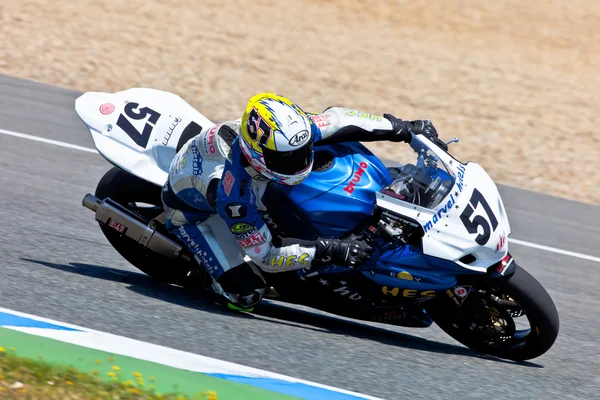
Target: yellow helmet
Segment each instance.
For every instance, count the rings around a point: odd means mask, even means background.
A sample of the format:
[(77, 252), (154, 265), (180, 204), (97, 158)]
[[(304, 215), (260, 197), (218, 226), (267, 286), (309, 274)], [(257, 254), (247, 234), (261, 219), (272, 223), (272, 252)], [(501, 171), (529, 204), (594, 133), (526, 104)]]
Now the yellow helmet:
[(260, 174), (273, 181), (287, 185), (295, 185), (301, 183), (310, 173), (313, 163), (313, 138), (312, 125), (308, 116), (295, 104), (286, 98), (272, 93), (261, 93), (252, 97), (249, 101), (241, 121), (241, 128), (242, 134), (239, 140), (242, 152), (250, 163)]

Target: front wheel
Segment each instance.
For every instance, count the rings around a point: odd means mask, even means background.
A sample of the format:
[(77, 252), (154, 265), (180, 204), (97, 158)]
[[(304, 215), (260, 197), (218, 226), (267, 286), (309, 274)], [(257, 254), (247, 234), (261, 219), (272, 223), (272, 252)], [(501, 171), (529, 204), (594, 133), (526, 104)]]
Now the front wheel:
[(473, 286), (464, 303), (459, 306), (449, 300), (440, 298), (431, 304), (427, 311), (433, 319), (445, 332), (464, 345), (476, 351), (511, 360), (520, 361), (538, 357), (550, 349), (556, 339), (559, 329), (559, 319), (557, 310), (550, 296), (538, 281), (522, 268), (515, 264), (515, 272), (512, 276), (479, 282)]

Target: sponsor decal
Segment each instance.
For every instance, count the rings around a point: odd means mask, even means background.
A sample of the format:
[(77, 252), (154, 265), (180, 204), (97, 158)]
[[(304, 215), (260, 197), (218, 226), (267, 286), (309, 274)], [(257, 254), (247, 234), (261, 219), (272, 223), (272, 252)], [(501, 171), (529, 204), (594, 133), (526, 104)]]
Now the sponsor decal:
[(511, 256), (507, 254), (501, 261), (496, 269), (496, 271), (502, 275), (504, 275), (506, 272), (508, 268), (512, 263), (514, 260)]
[(452, 289), (449, 289), (445, 291), (446, 295), (452, 299), (456, 304), (460, 306), (464, 301), (469, 293), (471, 288), (471, 286), (457, 286)]
[[(362, 297), (359, 293), (355, 292), (347, 287), (347, 282), (343, 281), (339, 281), (339, 284), (334, 286), (340, 286), (333, 290), (334, 293), (338, 293), (341, 296), (346, 297), (354, 301), (362, 299)], [(319, 283), (324, 286), (329, 286), (329, 282), (323, 278), (319, 279)], [(308, 274), (307, 277), (313, 274)]]
[[(260, 174), (256, 174), (258, 175), (253, 176), (253, 179), (259, 181), (268, 181), (270, 180), (266, 177)], [(256, 171), (258, 171), (262, 170), (262, 168), (258, 168), (260, 169)]]
[(207, 135), (203, 138), (204, 146), (205, 151), (210, 154), (215, 154), (216, 150), (214, 142), (214, 138), (217, 131), (220, 126), (216, 125), (210, 129)]
[(246, 214), (247, 208), (245, 204), (241, 203), (237, 202), (239, 203), (231, 203), (226, 205), (225, 207), (225, 211), (229, 218), (241, 218), (245, 216)]
[(432, 229), (434, 225), (441, 221), (443, 214), (449, 213), (452, 209), (456, 202), (454, 195), (458, 196), (463, 190), (464, 180), (464, 166), (460, 165), (459, 164), (457, 173), (458, 179), (456, 183), (458, 190), (454, 194), (450, 194), (450, 198), (437, 212), (424, 226), (424, 232), (427, 232)]
[(310, 267), (311, 266), (306, 266), (302, 268), (297, 270), (299, 276), (299, 280), (306, 281), (306, 278), (310, 278), (314, 276), (319, 275), (319, 271), (312, 271)]
[(243, 249), (248, 249), (262, 244), (265, 243), (266, 239), (264, 237), (259, 231), (255, 231), (254, 233), (247, 238), (242, 240), (238, 240), (238, 242)]
[(400, 279), (412, 281), (413, 280), (413, 276), (409, 273), (405, 271), (401, 271), (403, 272), (399, 272), (396, 276)]
[(310, 118), (312, 119), (313, 123), (315, 123), (318, 128), (322, 128), (330, 125), (330, 124), (326, 116), (324, 115), (311, 115)]
[(189, 235), (184, 226), (180, 226), (177, 230), (179, 234), (180, 239), (185, 240), (187, 246), (189, 250), (193, 252), (197, 261), (206, 268), (210, 275), (216, 278), (223, 272), (223, 270), (218, 261), (213, 256), (215, 255), (203, 250), (198, 242)]
[(303, 130), (295, 135), (289, 140), (289, 144), (292, 146), (300, 146), (307, 142), (310, 136), (309, 131), (307, 130)]
[(364, 112), (360, 112), (355, 110), (349, 109), (345, 109), (345, 113), (347, 116), (361, 118), (378, 121), (378, 122), (383, 120), (382, 116), (377, 116), (369, 114)]
[(466, 297), (468, 293), (468, 291), (465, 287), (459, 286), (458, 286), (454, 288), (454, 294), (460, 297)]
[(271, 267), (274, 268), (292, 267), (299, 264), (304, 265), (308, 265), (309, 263), (308, 258), (310, 254), (304, 253), (300, 255), (276, 256), (271, 258), (270, 263)]
[(203, 255), (200, 246), (196, 241), (192, 239), (188, 232), (186, 231), (184, 226), (180, 226), (178, 229), (181, 238), (185, 239), (188, 245), (188, 247), (194, 254), (199, 255)]
[(353, 291), (346, 286), (348, 284), (344, 281), (340, 281), (339, 284), (343, 286), (341, 286), (335, 289), (333, 289), (333, 292), (337, 293), (341, 296), (343, 296), (355, 301), (361, 299), (362, 297), (359, 293), (355, 292), (353, 294)]
[(109, 219), (107, 224), (108, 226), (109, 227), (115, 230), (121, 234), (123, 234), (126, 232), (127, 228), (122, 224), (112, 219)]
[(187, 163), (185, 155), (184, 153), (180, 158), (177, 164), (176, 169), (176, 173), (179, 173), (187, 164)]
[(256, 229), (255, 228), (254, 226), (244, 222), (240, 222), (234, 224), (229, 227), (231, 232), (235, 234), (244, 234), (252, 231)]
[(186, 163), (187, 165), (186, 158), (184, 157), (182, 157), (177, 164), (176, 172), (179, 173), (184, 167), (185, 169)]
[(359, 164), (359, 168), (355, 171), (353, 176), (351, 180), (344, 189), (347, 193), (352, 194), (356, 186), (356, 183), (360, 182), (361, 179), (363, 174), (368, 166), (368, 164), (364, 161)]
[(386, 312), (382, 315), (377, 315), (372, 317), (373, 322), (374, 321), (380, 322), (391, 321), (396, 321), (401, 320), (405, 318), (405, 313), (400, 313), (397, 311), (389, 311), (387, 312)]
[(223, 185), (225, 193), (229, 196), (230, 193), (233, 185), (235, 181), (235, 179), (230, 171), (227, 171), (223, 179)]
[(420, 291), (413, 289), (387, 288), (389, 287), (383, 285), (382, 289), (383, 295), (390, 295), (396, 297), (400, 294), (402, 297), (409, 298), (421, 298), (423, 297), (428, 298), (432, 298), (436, 296), (436, 292), (434, 290), (430, 290)]
[(200, 152), (195, 143), (192, 142), (191, 146), (190, 147), (192, 152), (193, 162), (193, 175), (196, 176), (201, 175), (203, 171), (202, 168), (203, 159), (200, 154)]
[(433, 228), (433, 226), (437, 224), (441, 219), (443, 214), (446, 214), (451, 211), (455, 203), (455, 199), (453, 195), (451, 193), (450, 198), (446, 204), (440, 208), (437, 212), (424, 226), (424, 232), (427, 232)]
[(245, 233), (238, 234), (234, 234), (234, 236), (238, 241), (250, 237), (253, 233), (257, 231), (256, 229), (252, 229), (252, 230)]
[(104, 115), (108, 115), (112, 113), (115, 109), (115, 107), (113, 104), (109, 103), (105, 103), (101, 105), (100, 105), (99, 109), (100, 113)]
[(182, 120), (182, 119), (178, 117), (174, 117), (176, 118), (171, 123), (167, 129), (165, 136), (163, 138), (162, 143), (165, 147), (167, 145), (172, 135), (174, 130), (179, 124)]
[(458, 179), (456, 183), (460, 193), (461, 192), (462, 194), (464, 183), (464, 178), (465, 168), (463, 165), (459, 164), (458, 167), (457, 175)]
[(496, 253), (500, 251), (504, 246), (506, 242), (506, 235), (504, 231), (503, 233), (500, 237), (499, 241), (496, 246), (495, 251)]

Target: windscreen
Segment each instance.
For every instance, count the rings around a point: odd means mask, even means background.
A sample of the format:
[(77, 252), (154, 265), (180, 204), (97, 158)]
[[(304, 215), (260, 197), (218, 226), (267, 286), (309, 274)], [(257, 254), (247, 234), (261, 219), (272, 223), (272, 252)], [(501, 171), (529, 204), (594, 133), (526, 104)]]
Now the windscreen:
[(393, 180), (392, 184), (383, 188), (382, 192), (407, 202), (426, 208), (435, 208), (447, 196), (454, 185), (456, 179), (452, 171), (441, 161), (424, 141), (418, 136), (413, 136), (410, 147), (411, 151), (404, 155), (398, 164), (389, 170)]

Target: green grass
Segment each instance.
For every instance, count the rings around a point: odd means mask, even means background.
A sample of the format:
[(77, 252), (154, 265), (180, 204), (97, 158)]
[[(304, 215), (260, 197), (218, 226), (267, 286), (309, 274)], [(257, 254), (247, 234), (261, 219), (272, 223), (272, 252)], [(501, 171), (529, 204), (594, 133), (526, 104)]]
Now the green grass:
[(102, 400), (106, 399), (115, 400), (133, 399), (138, 400), (218, 400), (217, 393), (210, 391), (191, 397), (175, 393), (161, 394), (157, 393), (154, 388), (155, 379), (151, 377), (144, 377), (143, 371), (135, 372), (130, 376), (122, 376), (119, 366), (111, 365), (108, 371), (99, 369), (90, 374), (81, 372), (76, 369), (55, 365), (39, 360), (34, 360), (17, 356), (15, 349), (5, 349), (0, 346), (0, 399), (32, 399), (55, 400), (85, 399)]

